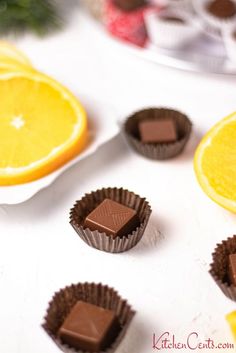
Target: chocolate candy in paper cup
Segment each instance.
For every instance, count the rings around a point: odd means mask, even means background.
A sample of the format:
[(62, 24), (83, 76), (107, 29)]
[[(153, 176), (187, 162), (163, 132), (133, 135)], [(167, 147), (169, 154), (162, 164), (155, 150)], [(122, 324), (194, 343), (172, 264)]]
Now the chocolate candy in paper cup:
[[(192, 123), (186, 115), (178, 111), (167, 108), (146, 108), (148, 109), (141, 110), (128, 117), (123, 125), (122, 131), (129, 145), (139, 154), (150, 159), (157, 160), (164, 160), (176, 157), (178, 155), (182, 152), (189, 139), (192, 128)], [(141, 134), (140, 125), (144, 122), (155, 123), (162, 122), (166, 122), (164, 127), (157, 124), (152, 129), (152, 135), (158, 127), (161, 131), (163, 136), (160, 136), (160, 133), (156, 134), (159, 142), (146, 143), (144, 139), (141, 138)], [(174, 139), (173, 130), (173, 126), (171, 129), (171, 121), (176, 131), (176, 139)], [(153, 136), (150, 141), (154, 141)], [(164, 137), (161, 140), (160, 137)]]
[(141, 240), (147, 225), (151, 212), (151, 207), (147, 201), (134, 193), (122, 188), (104, 188), (87, 194), (80, 200), (76, 202), (70, 213), (70, 223), (82, 240), (90, 246), (102, 251), (114, 253), (118, 253), (126, 251), (132, 248)]
[(177, 49), (182, 47), (187, 44), (196, 39), (201, 32), (200, 26), (193, 17), (193, 16), (185, 12), (178, 9), (173, 8), (169, 8), (158, 13), (152, 12), (145, 14), (145, 20), (146, 26), (150, 42), (155, 45), (161, 47), (169, 49)]
[(194, 9), (199, 16), (210, 26), (216, 30), (222, 30), (225, 28), (234, 24), (236, 20), (236, 0), (193, 0), (193, 5)]
[[(229, 269), (230, 259), (230, 255), (236, 254), (236, 235), (229, 238), (221, 243), (217, 245), (216, 249), (212, 255), (213, 261), (210, 266), (210, 273), (216, 283), (225, 295), (231, 300), (236, 301), (236, 285), (230, 281), (230, 276)], [(236, 276), (236, 271), (235, 274)]]
[(63, 352), (68, 353), (100, 352), (113, 353), (121, 342), (128, 328), (135, 313), (131, 307), (114, 289), (102, 284), (88, 283), (79, 283), (77, 284), (68, 286), (55, 293), (49, 305), (42, 325), (46, 332)]

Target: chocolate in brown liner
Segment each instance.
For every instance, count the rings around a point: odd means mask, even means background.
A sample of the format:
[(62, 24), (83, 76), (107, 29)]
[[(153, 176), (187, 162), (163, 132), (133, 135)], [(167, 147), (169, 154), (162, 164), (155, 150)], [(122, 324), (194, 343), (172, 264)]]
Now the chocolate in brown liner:
[(114, 289), (102, 284), (88, 283), (79, 283), (79, 284), (68, 286), (55, 293), (49, 304), (44, 321), (42, 325), (46, 332), (63, 352), (68, 353), (86, 353), (83, 351), (74, 349), (63, 343), (58, 336), (59, 329), (75, 304), (80, 300), (90, 303), (115, 312), (121, 327), (121, 329), (112, 345), (105, 350), (106, 353), (113, 353), (122, 340), (135, 313), (125, 299), (122, 299), (118, 293)]
[[(171, 109), (163, 108), (150, 108), (139, 111), (128, 117), (123, 126), (123, 132), (126, 137), (128, 142), (133, 149), (138, 153), (148, 158), (156, 160), (164, 160), (172, 158), (180, 154), (183, 150), (190, 136), (192, 128), (192, 124), (188, 117), (184, 114), (180, 112)], [(177, 130), (178, 138), (177, 142), (167, 143), (149, 144), (141, 142), (138, 125), (140, 121), (147, 120), (169, 119), (171, 118), (175, 122)]]
[(232, 236), (234, 237), (229, 238), (221, 243), (222, 244), (217, 244), (217, 246), (213, 254), (212, 253), (213, 261), (210, 267), (210, 273), (213, 278), (224, 294), (231, 300), (236, 301), (236, 286), (230, 283), (228, 277), (229, 255), (236, 253), (236, 235)]
[[(124, 252), (134, 247), (139, 242), (143, 235), (151, 213), (151, 208), (147, 200), (129, 191), (122, 188), (104, 188), (87, 194), (80, 200), (76, 202), (70, 213), (70, 223), (81, 238), (85, 242), (90, 246), (103, 251), (114, 253)], [(140, 221), (140, 225), (130, 234), (126, 236), (113, 238), (105, 233), (101, 233), (98, 231), (93, 231), (83, 226), (85, 219), (91, 211), (95, 209), (105, 198), (107, 198), (122, 204), (128, 207), (132, 208), (136, 211)]]

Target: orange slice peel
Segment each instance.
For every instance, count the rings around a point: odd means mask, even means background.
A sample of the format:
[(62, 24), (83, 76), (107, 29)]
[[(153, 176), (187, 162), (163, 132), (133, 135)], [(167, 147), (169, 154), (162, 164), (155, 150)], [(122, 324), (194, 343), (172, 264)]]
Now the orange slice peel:
[(213, 127), (205, 136), (200, 143), (196, 151), (194, 159), (194, 167), (197, 179), (204, 192), (214, 201), (226, 209), (236, 213), (236, 113), (233, 113), (222, 120)]

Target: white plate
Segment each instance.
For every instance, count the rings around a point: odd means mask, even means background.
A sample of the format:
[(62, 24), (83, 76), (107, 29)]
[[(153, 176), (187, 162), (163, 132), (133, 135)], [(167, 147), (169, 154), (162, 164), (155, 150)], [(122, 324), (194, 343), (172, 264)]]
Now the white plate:
[(118, 115), (114, 108), (108, 105), (90, 98), (81, 96), (80, 100), (83, 104), (88, 114), (89, 125), (90, 143), (86, 149), (82, 153), (72, 160), (70, 161), (60, 168), (46, 176), (33, 182), (14, 186), (0, 187), (0, 204), (17, 204), (26, 201), (42, 189), (48, 186), (61, 174), (66, 170), (86, 157), (92, 154), (103, 144), (119, 133), (119, 128), (117, 123)]
[(126, 42), (107, 34), (103, 26), (98, 21), (98, 28), (103, 28), (103, 29), (111, 43), (113, 43), (121, 48), (128, 50), (133, 54), (146, 60), (152, 62), (169, 67), (187, 71), (204, 73), (208, 73), (224, 75), (236, 75), (236, 65), (228, 59), (223, 40), (221, 34), (216, 30), (209, 29), (203, 21), (199, 21), (200, 26), (206, 30), (199, 33), (199, 37), (181, 49), (170, 50), (156, 46), (149, 42), (144, 49)]
[[(224, 75), (236, 75), (236, 65), (227, 58), (225, 54), (225, 49), (220, 41), (216, 39), (211, 48), (211, 54), (205, 52), (208, 46), (209, 40), (206, 35), (203, 40), (196, 41), (193, 51), (191, 45), (183, 50), (169, 50), (162, 48), (158, 48), (149, 42), (145, 48), (140, 48), (126, 43), (113, 37), (108, 37), (114, 45), (119, 46), (132, 54), (148, 61), (169, 67), (186, 71), (217, 74)], [(218, 56), (214, 55), (215, 52), (221, 53)]]

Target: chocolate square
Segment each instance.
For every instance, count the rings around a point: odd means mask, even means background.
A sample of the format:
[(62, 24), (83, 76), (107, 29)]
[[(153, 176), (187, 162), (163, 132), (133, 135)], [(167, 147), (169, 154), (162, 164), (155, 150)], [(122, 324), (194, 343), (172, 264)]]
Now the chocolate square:
[(104, 232), (108, 235), (111, 235), (114, 239), (118, 236), (121, 237), (125, 236), (129, 234), (139, 226), (139, 220), (136, 211), (133, 209), (123, 205), (110, 199), (105, 199), (102, 203), (95, 208), (86, 218), (84, 223), (84, 227), (86, 227), (93, 231), (97, 229), (100, 233)]
[(232, 254), (230, 255), (229, 256), (229, 265), (228, 274), (230, 283), (236, 286), (236, 254)]
[(64, 343), (76, 349), (92, 352), (99, 352), (109, 347), (117, 336), (120, 328), (115, 312), (103, 308), (83, 301), (78, 301), (72, 309), (71, 311), (60, 328), (58, 334), (62, 341)]
[(166, 143), (175, 142), (177, 139), (177, 133), (175, 123), (172, 119), (160, 119), (156, 120), (144, 120), (139, 123), (139, 129), (141, 140), (144, 143)]

